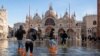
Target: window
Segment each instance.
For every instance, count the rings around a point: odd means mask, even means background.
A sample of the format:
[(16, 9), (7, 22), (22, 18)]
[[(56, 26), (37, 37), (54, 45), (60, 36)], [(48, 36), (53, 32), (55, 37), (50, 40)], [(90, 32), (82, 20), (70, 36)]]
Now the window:
[(0, 17), (0, 23), (4, 22), (3, 21)]
[(88, 33), (92, 33), (92, 29), (90, 27), (88, 30)]
[(75, 25), (78, 26), (78, 23)]
[(89, 29), (88, 32), (89, 34)]
[(45, 27), (47, 25), (51, 25), (55, 26), (55, 23), (53, 19), (49, 18), (45, 21)]
[(0, 25), (0, 30), (3, 30), (3, 26)]
[(59, 25), (62, 26), (62, 24)]
[(90, 28), (90, 33), (92, 33), (92, 30)]
[(96, 21), (93, 21), (93, 25), (96, 25)]
[(40, 25), (37, 26), (40, 27)]

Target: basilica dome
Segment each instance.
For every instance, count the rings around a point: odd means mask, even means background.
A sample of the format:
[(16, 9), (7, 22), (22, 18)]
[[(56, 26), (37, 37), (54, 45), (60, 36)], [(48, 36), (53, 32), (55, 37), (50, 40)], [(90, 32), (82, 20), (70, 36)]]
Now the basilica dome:
[(33, 19), (38, 20), (42, 19), (41, 18), (38, 14), (39, 13), (36, 13), (33, 18)]
[(52, 6), (49, 6), (49, 10), (47, 12), (46, 10), (45, 16), (48, 17), (56, 17), (56, 13), (53, 9)]

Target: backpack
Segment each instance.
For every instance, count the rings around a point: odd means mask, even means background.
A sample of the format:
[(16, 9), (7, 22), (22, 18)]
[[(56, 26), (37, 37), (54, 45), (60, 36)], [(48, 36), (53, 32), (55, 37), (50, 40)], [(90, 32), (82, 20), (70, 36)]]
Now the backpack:
[(51, 39), (50, 41), (49, 39), (49, 46), (52, 46), (50, 47), (55, 46), (57, 45), (57, 43), (55, 39)]
[(37, 38), (37, 31), (34, 29), (30, 29), (29, 32), (29, 38), (33, 41), (35, 41)]
[(15, 37), (18, 37), (20, 33), (20, 30), (17, 30), (15, 33)]

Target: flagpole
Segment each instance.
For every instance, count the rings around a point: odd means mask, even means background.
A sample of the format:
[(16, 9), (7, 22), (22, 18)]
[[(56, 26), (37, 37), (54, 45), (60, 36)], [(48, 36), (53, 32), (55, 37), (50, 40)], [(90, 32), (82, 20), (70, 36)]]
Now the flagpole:
[(30, 27), (30, 3), (29, 5), (29, 29)]
[[(69, 5), (69, 19), (71, 19), (70, 16), (70, 2)], [(70, 27), (70, 22), (69, 24), (69, 29)]]
[(70, 2), (69, 4), (69, 19), (70, 17)]

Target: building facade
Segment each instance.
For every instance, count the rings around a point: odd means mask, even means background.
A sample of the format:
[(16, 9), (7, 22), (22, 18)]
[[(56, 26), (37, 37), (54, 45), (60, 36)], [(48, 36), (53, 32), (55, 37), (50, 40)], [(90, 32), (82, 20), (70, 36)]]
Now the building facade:
[(81, 29), (80, 22), (78, 21), (76, 21), (76, 17), (74, 12), (73, 15), (68, 14), (68, 12), (66, 11), (63, 17), (58, 17), (58, 15), (54, 10), (51, 5), (50, 5), (48, 10), (46, 11), (44, 15), (43, 14), (41, 18), (40, 15), (37, 13), (36, 12), (34, 16), (31, 16), (30, 14), (26, 16), (26, 21), (24, 26), (26, 31), (31, 27), (33, 27), (37, 29), (41, 29), (42, 33), (42, 35), (48, 35), (49, 32), (50, 34), (50, 29), (53, 29), (51, 28), (55, 29), (55, 35), (59, 35), (60, 30), (63, 29), (65, 30), (68, 35), (71, 39), (81, 39)]
[(14, 34), (18, 29), (19, 29), (20, 25), (24, 26), (24, 23), (18, 22), (19, 23), (15, 23), (13, 29)]
[(24, 23), (18, 22), (19, 23), (15, 23), (13, 29), (15, 31), (17, 31), (21, 25), (24, 26)]
[(6, 9), (2, 6), (1, 5), (0, 12), (0, 39), (6, 39), (8, 34), (8, 30), (7, 17), (7, 13)]
[(97, 27), (97, 15), (87, 15), (83, 17), (83, 36), (89, 38), (96, 37)]

